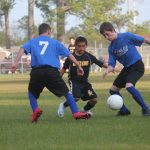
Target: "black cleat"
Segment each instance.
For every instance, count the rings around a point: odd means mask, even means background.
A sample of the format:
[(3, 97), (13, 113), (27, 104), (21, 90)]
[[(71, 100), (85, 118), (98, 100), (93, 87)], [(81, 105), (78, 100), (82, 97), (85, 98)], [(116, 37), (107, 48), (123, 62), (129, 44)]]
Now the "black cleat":
[(143, 117), (144, 116), (150, 116), (150, 107), (146, 107), (148, 108), (142, 110)]
[(131, 114), (132, 113), (128, 110), (125, 112), (118, 111), (117, 115), (115, 116), (127, 116)]

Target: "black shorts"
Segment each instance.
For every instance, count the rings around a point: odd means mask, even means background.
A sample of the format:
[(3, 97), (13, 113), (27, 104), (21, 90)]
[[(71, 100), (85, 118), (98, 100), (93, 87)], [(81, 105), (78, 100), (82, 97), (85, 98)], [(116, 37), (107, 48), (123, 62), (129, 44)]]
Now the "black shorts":
[(45, 67), (41, 67), (33, 69), (32, 70), (30, 74), (30, 80), (28, 88), (29, 91), (37, 98), (39, 97), (41, 92), (43, 91), (44, 87), (45, 87), (54, 94), (59, 97), (64, 96), (69, 92), (69, 90), (66, 84), (60, 75), (60, 73), (57, 68), (50, 67), (48, 66), (43, 66)]
[(69, 83), (71, 90), (72, 93), (75, 98), (80, 98), (84, 101), (94, 99), (92, 98), (97, 98), (97, 96), (94, 90), (93, 89), (91, 84), (87, 82), (85, 83), (80, 83), (76, 81), (69, 80)]
[(135, 87), (136, 82), (143, 76), (144, 72), (145, 71), (143, 62), (141, 61), (142, 60), (138, 61), (132, 65), (128, 67), (124, 67), (120, 73), (115, 80), (113, 84), (114, 85), (120, 88), (124, 88), (127, 82), (128, 83), (132, 83)]

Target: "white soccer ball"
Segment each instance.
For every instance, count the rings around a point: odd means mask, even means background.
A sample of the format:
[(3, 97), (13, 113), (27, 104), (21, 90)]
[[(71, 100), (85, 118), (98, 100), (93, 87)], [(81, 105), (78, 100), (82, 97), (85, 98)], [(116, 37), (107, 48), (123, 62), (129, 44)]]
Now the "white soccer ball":
[(123, 100), (121, 96), (115, 94), (110, 96), (109, 96), (107, 100), (107, 103), (110, 109), (111, 108), (113, 110), (117, 110), (121, 108), (123, 105)]

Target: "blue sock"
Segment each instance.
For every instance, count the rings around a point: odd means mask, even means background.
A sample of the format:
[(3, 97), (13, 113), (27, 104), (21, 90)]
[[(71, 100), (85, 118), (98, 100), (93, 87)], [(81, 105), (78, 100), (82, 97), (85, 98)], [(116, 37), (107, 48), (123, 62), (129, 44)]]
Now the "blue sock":
[(65, 96), (68, 104), (72, 112), (73, 113), (74, 113), (78, 112), (78, 108), (74, 98), (72, 94), (68, 92), (66, 96)]
[(146, 109), (147, 107), (147, 106), (144, 101), (141, 94), (140, 93), (134, 86), (130, 86), (132, 87), (128, 87), (127, 90), (132, 96), (137, 103), (143, 108), (141, 109)]
[(38, 106), (37, 101), (37, 100), (34, 96), (30, 91), (28, 91), (28, 95), (30, 103), (30, 105), (32, 109), (33, 113)]
[[(110, 89), (109, 92), (111, 95), (115, 94), (121, 96), (122, 98), (122, 96), (119, 91), (114, 91)], [(120, 110), (121, 112), (125, 112), (129, 111), (125, 105), (123, 103), (123, 105)]]

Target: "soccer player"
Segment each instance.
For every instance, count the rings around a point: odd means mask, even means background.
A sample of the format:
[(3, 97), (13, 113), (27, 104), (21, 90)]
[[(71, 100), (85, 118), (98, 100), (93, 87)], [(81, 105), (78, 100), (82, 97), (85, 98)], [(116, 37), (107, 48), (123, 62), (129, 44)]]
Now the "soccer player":
[(72, 54), (73, 53), (75, 52), (75, 38), (74, 37), (70, 37), (69, 39), (70, 43), (68, 47), (68, 48)]
[[(145, 116), (150, 116), (150, 109), (146, 103), (145, 102), (141, 94), (137, 88), (135, 88), (135, 86), (138, 80), (143, 76), (144, 72), (144, 65), (142, 61), (142, 59), (136, 48), (136, 46), (141, 46), (143, 42), (144, 43), (150, 44), (150, 39), (145, 38), (135, 34), (129, 32), (123, 33), (117, 33), (114, 28), (112, 24), (108, 22), (105, 22), (101, 24), (100, 28), (100, 32), (105, 38), (111, 42), (108, 49), (109, 54), (109, 58), (108, 67), (104, 72), (103, 77), (105, 78), (108, 74), (110, 72), (113, 70), (116, 64), (116, 60), (118, 60), (124, 67), (114, 81), (112, 86), (109, 91), (111, 95), (116, 94), (121, 95), (119, 91), (123, 88), (127, 88), (126, 89), (132, 96), (135, 101), (141, 106), (142, 110), (142, 114)], [(120, 110), (117, 115), (122, 116), (130, 115), (131, 113), (129, 109), (124, 104)]]
[(77, 119), (88, 119), (89, 117), (88, 113), (79, 112), (73, 96), (72, 95), (69, 91), (65, 83), (60, 75), (59, 68), (60, 64), (59, 60), (59, 56), (62, 56), (67, 57), (76, 64), (79, 72), (79, 73), (83, 74), (83, 70), (82, 68), (71, 53), (58, 41), (49, 37), (51, 34), (51, 29), (49, 25), (45, 23), (43, 23), (38, 27), (39, 32), (39, 36), (32, 39), (28, 41), (21, 47), (19, 51), (15, 62), (12, 66), (12, 72), (15, 72), (17, 68), (19, 60), (23, 54), (24, 53), (28, 54), (29, 52), (31, 55), (31, 63), (32, 69), (30, 75), (30, 80), (28, 88), (28, 94), (31, 107), (33, 112), (32, 117), (32, 122), (37, 122), (39, 118), (42, 114), (42, 110), (38, 107), (37, 99), (38, 99), (44, 87), (45, 87), (51, 92), (57, 96), (59, 97), (61, 96), (65, 96), (67, 102), (71, 109), (74, 118)]
[[(80, 98), (81, 99), (84, 101), (88, 101), (85, 106), (84, 106), (82, 111), (85, 112), (86, 112), (90, 115), (92, 115), (92, 113), (90, 110), (94, 107), (97, 102), (97, 96), (91, 85), (88, 81), (89, 73), (91, 65), (94, 63), (100, 67), (107, 67), (107, 63), (105, 63), (96, 59), (96, 57), (87, 52), (86, 53), (87, 44), (88, 46), (87, 40), (86, 38), (79, 36), (75, 41), (75, 45), (76, 49), (74, 53), (73, 54), (76, 59), (82, 67), (84, 71), (84, 75), (82, 76), (81, 77), (78, 73), (77, 75), (77, 69), (78, 69), (76, 65), (68, 59), (67, 58), (62, 69), (61, 70), (61, 75), (63, 75), (65, 73), (66, 69), (69, 69), (69, 73), (68, 77), (69, 79), (69, 83), (72, 93), (76, 100), (77, 102)], [(58, 116), (63, 117), (64, 117), (65, 110), (68, 105), (68, 102), (66, 101), (61, 103), (60, 104), (58, 110)]]

